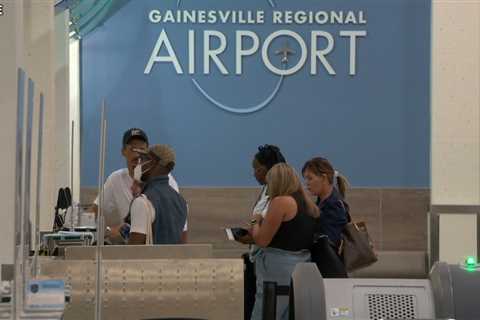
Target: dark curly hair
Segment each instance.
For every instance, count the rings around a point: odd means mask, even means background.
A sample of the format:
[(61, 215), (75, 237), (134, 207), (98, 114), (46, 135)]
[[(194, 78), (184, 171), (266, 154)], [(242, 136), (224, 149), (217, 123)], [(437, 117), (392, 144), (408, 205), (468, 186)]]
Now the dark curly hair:
[(279, 163), (285, 163), (286, 161), (280, 150), (277, 146), (273, 145), (266, 144), (258, 147), (258, 151), (254, 157), (256, 161), (260, 164), (264, 166), (269, 170), (275, 165)]

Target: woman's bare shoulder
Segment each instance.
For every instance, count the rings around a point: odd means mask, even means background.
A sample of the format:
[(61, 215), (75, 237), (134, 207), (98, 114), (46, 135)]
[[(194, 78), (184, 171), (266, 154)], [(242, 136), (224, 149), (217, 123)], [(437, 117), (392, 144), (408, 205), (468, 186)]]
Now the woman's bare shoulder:
[(296, 203), (295, 199), (291, 196), (285, 195), (287, 196), (278, 196), (272, 199), (270, 206), (280, 206), (278, 207), (295, 206), (296, 208)]

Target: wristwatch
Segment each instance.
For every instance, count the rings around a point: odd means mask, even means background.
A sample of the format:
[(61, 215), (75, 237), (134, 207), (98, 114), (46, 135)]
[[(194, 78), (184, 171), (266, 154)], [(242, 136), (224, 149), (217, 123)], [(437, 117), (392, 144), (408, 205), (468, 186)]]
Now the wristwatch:
[(108, 237), (111, 236), (112, 230), (110, 229), (112, 228), (108, 226), (105, 228), (105, 232), (104, 237)]

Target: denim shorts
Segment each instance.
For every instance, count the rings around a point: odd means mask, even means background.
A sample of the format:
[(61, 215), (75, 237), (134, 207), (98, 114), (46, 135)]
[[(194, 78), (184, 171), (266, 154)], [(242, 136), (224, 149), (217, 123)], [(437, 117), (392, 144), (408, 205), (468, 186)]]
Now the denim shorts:
[[(251, 320), (262, 320), (263, 294), (263, 282), (266, 281), (276, 282), (277, 285), (288, 286), (290, 285), (290, 279), (297, 263), (310, 261), (310, 250), (303, 250), (295, 252), (274, 248), (266, 247), (268, 248), (259, 248), (254, 254), (256, 278), (256, 292), (254, 309), (253, 310)], [(277, 319), (288, 319), (288, 296), (279, 296), (277, 299)]]

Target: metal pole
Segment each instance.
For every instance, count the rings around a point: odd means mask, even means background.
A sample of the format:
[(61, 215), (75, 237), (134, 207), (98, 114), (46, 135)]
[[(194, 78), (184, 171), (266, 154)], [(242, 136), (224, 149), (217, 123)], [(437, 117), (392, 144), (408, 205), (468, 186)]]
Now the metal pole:
[(14, 284), (12, 287), (12, 319), (17, 319), (17, 292), (20, 287), (19, 280), (20, 277), (19, 252), (18, 248), (20, 243), (21, 216), (22, 212), (22, 199), (23, 147), (23, 136), (24, 114), (25, 82), (25, 72), (19, 67), (17, 74), (17, 119), (16, 142), (16, 156), (15, 179), (15, 199), (14, 222)]
[(480, 211), (478, 211), (477, 215), (476, 213), (477, 230), (477, 260), (476, 258), (477, 263), (480, 263)]
[(96, 264), (97, 268), (96, 275), (96, 289), (95, 320), (102, 320), (102, 281), (103, 277), (102, 260), (102, 250), (104, 239), (104, 219), (103, 215), (104, 195), (103, 196), (104, 188), (104, 167), (105, 159), (106, 137), (106, 128), (107, 124), (105, 116), (105, 99), (102, 103), (101, 120), (101, 132), (100, 149), (99, 172), (98, 182), (99, 196), (97, 219), (97, 236), (96, 259)]
[(38, 136), (37, 165), (36, 202), (35, 213), (35, 250), (33, 262), (33, 276), (37, 278), (38, 272), (38, 258), (40, 247), (40, 194), (42, 178), (42, 168), (43, 132), (44, 110), (44, 96), (42, 92), (40, 95), (39, 120)]
[(432, 268), (435, 262), (439, 261), (439, 214), (431, 210), (428, 214), (429, 223), (428, 224), (429, 239), (428, 244), (429, 254), (428, 252), (429, 264), (429, 270)]
[(74, 164), (73, 158), (73, 154), (74, 146), (73, 148), (74, 138), (74, 126), (75, 124), (73, 120), (72, 123), (71, 134), (70, 155), (70, 181), (71, 201), (71, 211), (70, 218), (71, 222), (70, 227), (71, 225), (71, 230), (74, 231), (75, 230), (74, 225), (74, 214), (76, 214), (74, 206), (74, 200), (73, 202), (74, 197), (73, 170), (73, 162)]
[(22, 223), (21, 238), (21, 244), (20, 244), (22, 256), (22, 283), (21, 302), (23, 307), (22, 310), (25, 310), (25, 292), (26, 284), (30, 276), (28, 272), (30, 270), (27, 266), (30, 248), (31, 239), (30, 208), (31, 174), (31, 160), (33, 116), (34, 96), (35, 86), (33, 81), (29, 78), (28, 83), (27, 119), (25, 150), (25, 171), (24, 192), (24, 196), (22, 210), (22, 215), (21, 219)]

